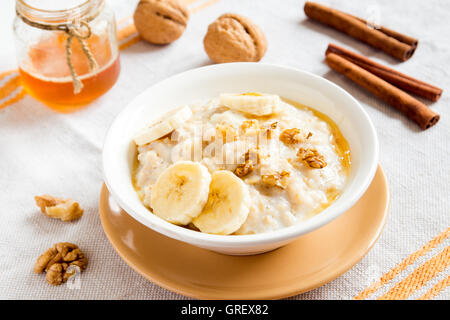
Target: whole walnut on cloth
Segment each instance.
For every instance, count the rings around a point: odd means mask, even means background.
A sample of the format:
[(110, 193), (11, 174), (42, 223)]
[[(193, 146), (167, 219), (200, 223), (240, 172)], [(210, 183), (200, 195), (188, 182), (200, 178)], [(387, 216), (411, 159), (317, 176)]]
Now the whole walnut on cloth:
[(204, 48), (210, 59), (217, 63), (236, 62), (255, 62), (260, 60), (264, 55), (267, 49), (267, 43), (265, 35), (260, 28), (249, 19), (237, 14), (228, 13), (221, 16), (209, 25), (207, 33), (204, 38)]
[(70, 270), (72, 266), (79, 268), (80, 272), (87, 268), (87, 260), (82, 251), (74, 244), (66, 242), (57, 243), (42, 254), (37, 260), (34, 266), (34, 272), (38, 274), (44, 271), (46, 272), (46, 279), (49, 284), (54, 285), (59, 285), (67, 281), (72, 276), (75, 274), (75, 270)]
[(71, 199), (64, 199), (58, 198), (48, 195), (43, 195), (41, 196), (35, 196), (35, 200), (36, 204), (40, 207), (42, 213), (49, 217), (61, 219), (63, 221), (69, 221), (79, 219), (83, 215), (84, 211), (79, 205), (79, 204)]
[(143, 39), (154, 44), (168, 44), (178, 39), (183, 33), (187, 25), (189, 17), (189, 12), (186, 6), (179, 0), (141, 0), (138, 4), (134, 14), (134, 23), (138, 32)]

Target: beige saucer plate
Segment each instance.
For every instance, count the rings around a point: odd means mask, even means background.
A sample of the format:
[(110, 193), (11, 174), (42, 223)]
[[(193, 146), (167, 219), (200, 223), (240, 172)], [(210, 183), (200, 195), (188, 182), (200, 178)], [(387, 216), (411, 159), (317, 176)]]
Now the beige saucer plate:
[(105, 186), (102, 188), (100, 200), (100, 217), (105, 232), (111, 243), (122, 259), (136, 271), (149, 280), (169, 290), (188, 296), (203, 299), (275, 299), (291, 296), (314, 289), (336, 278), (361, 260), (380, 236), (388, 215), (389, 203), (389, 192), (386, 177), (380, 165), (373, 181), (364, 195), (353, 208), (329, 224), (304, 236), (297, 240), (279, 249), (263, 254), (251, 256), (229, 256), (202, 249), (164, 236), (142, 225), (118, 207)]

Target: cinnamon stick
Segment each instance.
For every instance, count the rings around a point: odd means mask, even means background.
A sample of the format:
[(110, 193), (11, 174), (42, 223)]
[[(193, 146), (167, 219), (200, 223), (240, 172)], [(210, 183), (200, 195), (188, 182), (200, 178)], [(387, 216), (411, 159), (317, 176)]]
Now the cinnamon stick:
[(335, 9), (319, 4), (307, 1), (304, 7), (305, 14), (312, 19), (332, 27), (374, 47), (382, 50), (388, 54), (400, 60), (404, 61), (410, 58), (415, 51), (418, 42), (417, 40), (394, 31), (383, 27), (379, 29), (375, 29), (368, 27), (366, 21)]
[(436, 124), (441, 117), (425, 105), (405, 92), (366, 70), (338, 55), (334, 53), (330, 53), (326, 55), (326, 62), (332, 69), (344, 75), (372, 93), (382, 100), (394, 107), (405, 115), (410, 119), (414, 121), (423, 129), (427, 129)]
[(430, 84), (423, 82), (378, 63), (363, 56), (341, 47), (330, 43), (325, 54), (334, 53), (370, 72), (374, 74), (399, 88), (403, 89), (403, 90), (436, 102), (442, 94), (443, 90)]
[[(401, 42), (405, 43), (415, 48), (418, 46), (418, 40), (409, 36), (400, 33), (391, 29), (387, 28), (383, 26), (376, 26), (375, 30), (376, 29), (385, 34), (396, 39)], [(348, 14), (346, 14), (362, 22), (367, 25), (369, 25), (368, 24), (367, 20)]]

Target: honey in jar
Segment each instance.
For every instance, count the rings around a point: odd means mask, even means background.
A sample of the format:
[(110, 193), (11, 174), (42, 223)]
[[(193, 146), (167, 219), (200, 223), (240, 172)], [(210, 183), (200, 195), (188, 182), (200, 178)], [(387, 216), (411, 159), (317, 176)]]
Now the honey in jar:
[[(88, 103), (105, 93), (113, 86), (119, 76), (120, 65), (114, 18), (112, 12), (106, 9), (102, 0), (88, 0), (70, 9), (55, 10), (37, 9), (28, 4), (31, 0), (17, 0), (16, 4), (18, 16), (15, 21), (15, 30), (19, 61), (19, 69), (22, 84), (29, 94), (53, 108), (62, 111), (70, 111)], [(79, 82), (78, 89), (75, 82)]]

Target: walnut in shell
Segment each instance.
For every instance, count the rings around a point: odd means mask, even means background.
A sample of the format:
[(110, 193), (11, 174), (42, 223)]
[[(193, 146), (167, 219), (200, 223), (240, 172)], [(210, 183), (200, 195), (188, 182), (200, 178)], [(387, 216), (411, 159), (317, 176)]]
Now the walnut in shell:
[(255, 62), (260, 60), (264, 55), (267, 49), (267, 43), (265, 35), (260, 28), (249, 19), (240, 15), (228, 13), (221, 16), (209, 25), (207, 33), (204, 38), (204, 48), (210, 59), (217, 63), (234, 62)]
[(37, 273), (46, 272), (46, 279), (49, 284), (54, 285), (58, 285), (66, 281), (76, 273), (69, 267), (78, 267), (81, 273), (87, 266), (87, 260), (82, 251), (74, 244), (66, 242), (61, 243), (57, 243), (43, 253), (37, 260), (34, 266), (34, 272)]
[(35, 196), (36, 203), (40, 208), (42, 213), (52, 218), (57, 218), (63, 221), (69, 221), (79, 219), (83, 214), (84, 210), (79, 206), (78, 202), (76, 202), (71, 199), (64, 199), (58, 198), (48, 195), (43, 195), (41, 196)]
[(154, 44), (168, 44), (178, 39), (183, 33), (187, 25), (189, 17), (189, 12), (186, 6), (179, 0), (140, 0), (134, 14), (134, 23), (138, 32), (143, 39)]

